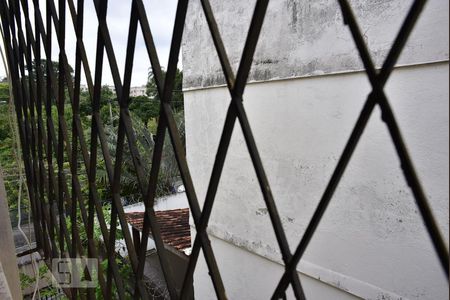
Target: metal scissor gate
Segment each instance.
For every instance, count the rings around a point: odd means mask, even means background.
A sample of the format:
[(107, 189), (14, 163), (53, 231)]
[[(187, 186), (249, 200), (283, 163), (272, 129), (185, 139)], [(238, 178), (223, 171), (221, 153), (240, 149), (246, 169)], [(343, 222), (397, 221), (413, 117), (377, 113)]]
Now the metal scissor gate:
[[(231, 97), (203, 208), (200, 208), (186, 159), (183, 146), (170, 104), (188, 4), (189, 0), (178, 0), (167, 71), (163, 77), (146, 11), (142, 0), (132, 0), (124, 74), (120, 73), (106, 20), (108, 0), (93, 0), (98, 20), (96, 52), (94, 74), (88, 62), (83, 37), (84, 0), (59, 0), (47, 0), (43, 8), (39, 0), (0, 0), (2, 31), (9, 67), (17, 116), (38, 247), (47, 260), (56, 257), (83, 257), (98, 258), (101, 254), (109, 260), (106, 273), (99, 267), (98, 276), (102, 297), (108, 299), (114, 297), (124, 299), (129, 295), (150, 299), (143, 280), (146, 246), (150, 230), (156, 246), (169, 294), (172, 299), (189, 298), (190, 286), (200, 251), (204, 254), (217, 298), (226, 299), (226, 290), (206, 231), (235, 122), (239, 120), (285, 265), (285, 271), (273, 293), (273, 299), (285, 298), (285, 291), (290, 284), (298, 300), (305, 298), (296, 268), (324, 213), (362, 135), (375, 106), (379, 106), (397, 152), (406, 181), (410, 187), (443, 269), (448, 278), (448, 251), (434, 219), (386, 95), (383, 89), (426, 1), (414, 1), (380, 70), (376, 70), (348, 0), (338, 0), (346, 24), (350, 30), (372, 87), (356, 123), (318, 205), (294, 253), (290, 252), (286, 237), (252, 132), (243, 103), (243, 95), (269, 0), (258, 0), (255, 6), (238, 70), (235, 75), (232, 70), (209, 0), (200, 0)], [(185, 188), (197, 232), (182, 290), (175, 288), (153, 206), (166, 131), (168, 131)], [(130, 84), (138, 24), (142, 31), (161, 103), (150, 175), (144, 173), (136, 136), (129, 111)], [(127, 142), (138, 181), (137, 192), (142, 194), (146, 208), (141, 243), (134, 244), (128, 228), (121, 200), (120, 181), (124, 150)], [(103, 57), (107, 55), (120, 110), (115, 159), (109, 154), (104, 125), (100, 116), (100, 99)], [(133, 272), (134, 290), (125, 289), (115, 258), (116, 229), (119, 224), (122, 228)], [(107, 226), (97, 188), (96, 171), (98, 153), (104, 157), (108, 182), (112, 195), (111, 226)], [(90, 136), (86, 137), (80, 119), (80, 82), (82, 67), (86, 77), (92, 108)], [(70, 219), (73, 225), (79, 213), (88, 241), (87, 246), (81, 245), (79, 227), (68, 228), (66, 221)], [(64, 290), (69, 297), (95, 298), (93, 291), (73, 288)], [(74, 79), (69, 75), (71, 71), (65, 51), (66, 47), (76, 47)], [(99, 249), (94, 240), (94, 219), (100, 226), (105, 249)], [(66, 26), (73, 26), (77, 38), (76, 45), (68, 45), (65, 40)], [(78, 173), (83, 170), (88, 179), (89, 197), (83, 196)], [(57, 75), (51, 64), (52, 51), (59, 53), (59, 67)], [(69, 99), (72, 117), (65, 116), (65, 98)], [(44, 58), (48, 64), (43, 68), (33, 68), (33, 64), (40, 66)], [(56, 35), (58, 47), (52, 49), (52, 38)], [(51, 116), (56, 106), (57, 118)], [(82, 165), (78, 164), (77, 157), (82, 157)], [(66, 4), (71, 15), (66, 17)], [(65, 172), (65, 166), (70, 165), (70, 172)], [(45, 21), (41, 13), (43, 9), (46, 13)]]

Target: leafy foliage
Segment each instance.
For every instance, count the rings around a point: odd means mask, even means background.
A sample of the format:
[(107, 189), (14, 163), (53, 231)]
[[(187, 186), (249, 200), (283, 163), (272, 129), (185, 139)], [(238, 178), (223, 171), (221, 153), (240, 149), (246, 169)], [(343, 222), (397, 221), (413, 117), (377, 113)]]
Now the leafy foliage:
[[(2, 102), (0, 99), (0, 168), (2, 169), (6, 190), (8, 197), (8, 204), (11, 209), (16, 209), (19, 189), (19, 167), (16, 158), (20, 155), (17, 151), (16, 146), (17, 141), (15, 140), (13, 124), (15, 116), (13, 108), (9, 102), (9, 89), (7, 83), (0, 83), (0, 97), (8, 98)], [(26, 198), (25, 194), (22, 195)]]
[[(126, 259), (116, 255), (115, 261), (118, 267), (119, 273), (121, 278), (127, 279), (132, 278), (132, 270), (131, 265)], [(103, 272), (106, 273), (108, 268), (108, 260), (106, 259), (99, 264), (99, 268), (102, 268)], [(100, 286), (97, 286), (96, 291), (96, 299), (102, 299), (102, 295)], [(133, 283), (125, 281), (126, 290), (131, 291), (134, 289)], [(125, 300), (130, 300), (134, 299), (130, 292), (125, 292)], [(115, 284), (113, 282), (112, 289), (112, 294), (117, 296), (117, 289)]]
[[(47, 60), (45, 59), (41, 59), (40, 64), (38, 65), (36, 60), (33, 60), (32, 64), (32, 68), (33, 74), (37, 74), (38, 69), (39, 70), (41, 71), (44, 78), (44, 83), (47, 79)], [(52, 61), (51, 66), (52, 64), (52, 69), (55, 76), (58, 76), (59, 72), (59, 62), (55, 61)], [(74, 72), (73, 68), (69, 65), (70, 76), (73, 77), (73, 72)]]
[[(174, 86), (172, 97), (172, 102), (171, 100), (173, 110), (178, 112), (184, 109), (184, 99), (182, 89), (183, 73), (178, 68), (175, 75)], [(148, 75), (148, 81), (146, 87), (146, 91), (147, 95), (150, 99), (155, 101), (158, 103), (160, 102), (160, 98), (157, 89), (155, 78), (153, 73), (150, 68)], [(167, 73), (163, 69), (162, 73), (164, 78)]]
[[(117, 102), (116, 98), (116, 94), (107, 86), (105, 85), (101, 87), (100, 98), (100, 109), (107, 107), (108, 107), (110, 103), (112, 106), (117, 106), (116, 102)], [(80, 94), (80, 114), (82, 117), (86, 117), (92, 115), (92, 103), (90, 94), (86, 91), (81, 91)]]
[[(56, 299), (68, 299), (67, 297), (63, 296), (60, 290), (52, 285), (46, 287), (39, 290), (39, 295), (41, 299), (52, 299), (57, 296), (59, 297)], [(21, 289), (24, 290), (36, 284), (36, 278), (28, 275), (24, 273), (20, 272), (19, 275), (20, 277)], [(39, 281), (51, 282), (52, 278), (51, 279), (50, 271), (44, 262), (38, 269), (38, 273)]]
[(9, 91), (9, 86), (7, 82), (0, 82), (0, 103), (8, 103), (9, 101), (10, 96)]
[(144, 123), (147, 128), (151, 119), (156, 119), (159, 115), (160, 106), (160, 102), (156, 100), (150, 98), (146, 96), (138, 96), (130, 98), (131, 102), (129, 108), (131, 112), (132, 112)]
[[(131, 97), (129, 107), (132, 125), (141, 157), (141, 165), (145, 174), (144, 183), (147, 185), (152, 164), (154, 141), (160, 108), (160, 99), (157, 92), (153, 74), (150, 74), (147, 85), (147, 96)], [(8, 84), (0, 81), (0, 167), (9, 170), (17, 170), (17, 163), (12, 157), (21, 153), (15, 153), (15, 143), (10, 124), (9, 97)], [(103, 85), (100, 95), (99, 111), (106, 137), (107, 150), (115, 162), (120, 110), (115, 92)], [(157, 198), (171, 193), (171, 187), (180, 176), (175, 156), (168, 133), (166, 134), (156, 193)], [(127, 141), (124, 145), (120, 187), (124, 202), (132, 202), (143, 201), (132, 156)], [(102, 202), (105, 221), (110, 225), (111, 209), (111, 191), (104, 158), (99, 143), (97, 154), (96, 185), (99, 197)], [(172, 107), (179, 132), (184, 144), (184, 101), (182, 91), (182, 72), (177, 70), (172, 98)], [(93, 109), (91, 95), (87, 92), (80, 92), (80, 117), (83, 130), (89, 152)], [(82, 197), (86, 207), (89, 197), (89, 188), (87, 174), (80, 151), (78, 151), (78, 177), (81, 185)], [(78, 210), (75, 224), (71, 224), (69, 217), (65, 219), (70, 233), (72, 226), (77, 226), (83, 248), (87, 249), (88, 241), (85, 225)], [(102, 235), (97, 217), (94, 223), (94, 238), (96, 246), (100, 249), (101, 267), (107, 268), (106, 254), (102, 252), (104, 248)], [(7, 191), (10, 208), (17, 207), (17, 195), (18, 189), (13, 180), (6, 180)], [(66, 93), (64, 112), (67, 126), (68, 140), (72, 142), (72, 112), (71, 105)], [(130, 278), (131, 270), (130, 264), (126, 257), (122, 257), (117, 252), (116, 259), (122, 278)], [(47, 126), (46, 118), (51, 118), (58, 133), (58, 118), (57, 109), (53, 104), (50, 116), (43, 115), (43, 125)], [(21, 282), (25, 287), (34, 284), (35, 279), (21, 273)], [(64, 170), (67, 176), (71, 175), (67, 154), (64, 152)], [(33, 66), (35, 71), (40, 68), (46, 75), (47, 62), (43, 59), (38, 67), (35, 62)], [(59, 291), (49, 288), (41, 292), (49, 296), (55, 295)], [(116, 232), (117, 241), (123, 238), (123, 233), (119, 225)], [(52, 66), (56, 76), (60, 70), (57, 62), (52, 62)], [(52, 153), (55, 165), (57, 168), (55, 153)], [(71, 185), (69, 184), (67, 193), (71, 194)], [(131, 290), (134, 283), (127, 282)]]

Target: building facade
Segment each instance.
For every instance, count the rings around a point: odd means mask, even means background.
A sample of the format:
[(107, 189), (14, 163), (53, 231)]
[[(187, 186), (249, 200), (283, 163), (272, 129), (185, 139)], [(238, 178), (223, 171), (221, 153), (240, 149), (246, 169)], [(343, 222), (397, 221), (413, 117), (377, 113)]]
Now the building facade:
[[(249, 79), (243, 98), (250, 123), (292, 251), (296, 248), (334, 169), (371, 88), (349, 30), (344, 24), (338, 2), (325, 0), (313, 1), (282, 0), (270, 2), (256, 51)], [(405, 181), (391, 138), (377, 108), (368, 125), (330, 204), (297, 269), (308, 299), (448, 299), (448, 282), (442, 270), (410, 190)], [(449, 14), (449, 1), (431, 0), (427, 4), (409, 40), (385, 89), (423, 186), (448, 247), (449, 221)], [(266, 299), (270, 297), (284, 270), (274, 233), (240, 127), (236, 122), (208, 228), (208, 232), (229, 299)], [(190, 1), (184, 37), (183, 60), (187, 158), (199, 200), (203, 203), (230, 99), (216, 51), (199, 0)], [(383, 0), (379, 1), (350, 1), (375, 64), (381, 66), (410, 7), (410, 1)], [(255, 2), (211, 0), (211, 4), (231, 63), (236, 74)], [(194, 277), (195, 299), (212, 299), (215, 294), (202, 253)], [(289, 288), (288, 298), (294, 297)]]
[(130, 90), (130, 97), (145, 96), (146, 94), (146, 87), (144, 84), (143, 86), (139, 86), (131, 87)]

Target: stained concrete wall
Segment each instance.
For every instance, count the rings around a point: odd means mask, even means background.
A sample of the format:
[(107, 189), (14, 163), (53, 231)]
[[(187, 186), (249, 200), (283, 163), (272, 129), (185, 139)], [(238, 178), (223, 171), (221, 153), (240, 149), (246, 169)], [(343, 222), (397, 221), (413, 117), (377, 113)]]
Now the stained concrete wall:
[[(306, 2), (272, 1), (256, 53), (249, 84), (244, 95), (246, 110), (292, 250), (296, 247), (331, 175), (370, 89), (366, 76), (363, 72), (347, 29), (343, 25), (339, 10), (333, 1), (312, 1)], [(448, 299), (448, 285), (424, 228), (409, 188), (405, 183), (398, 159), (387, 130), (376, 109), (331, 203), (298, 268), (305, 283), (305, 291), (309, 299), (351, 299), (355, 297), (370, 299)], [(428, 3), (408, 45), (386, 88), (401, 129), (438, 223), (448, 245), (449, 213), (449, 175), (448, 2), (435, 0)], [(228, 294), (233, 299), (266, 299), (278, 280), (282, 270), (280, 254), (239, 125), (236, 124), (208, 230)], [(190, 1), (183, 51), (187, 156), (199, 199), (203, 203), (230, 97), (228, 91), (221, 84), (220, 67), (198, 1)], [(375, 1), (352, 1), (376, 60), (379, 65), (411, 1)], [(236, 68), (254, 4), (242, 1), (211, 1), (228, 53)], [(196, 299), (210, 299), (214, 294), (205, 263), (201, 258), (194, 279)]]
[[(342, 14), (336, 0), (301, 1), (297, 0), (275, 0), (269, 2), (268, 10), (262, 30), (262, 38), (259, 40), (249, 81), (269, 80), (279, 78), (287, 78), (361, 70), (362, 66), (351, 36), (347, 27), (343, 25)], [(199, 0), (189, 1), (188, 19), (184, 33), (183, 58), (184, 89), (213, 86), (225, 83), (215, 49), (210, 36)], [(351, 3), (367, 43), (377, 65), (381, 65), (396, 35), (412, 1), (379, 0), (375, 1), (361, 0), (352, 0)], [(449, 38), (448, 1), (442, 0), (430, 0), (399, 61), (399, 65), (422, 63), (445, 60), (449, 57), (448, 42)], [(212, 0), (211, 2), (224, 43), (234, 69), (236, 70), (240, 59), (255, 1), (228, 1)]]

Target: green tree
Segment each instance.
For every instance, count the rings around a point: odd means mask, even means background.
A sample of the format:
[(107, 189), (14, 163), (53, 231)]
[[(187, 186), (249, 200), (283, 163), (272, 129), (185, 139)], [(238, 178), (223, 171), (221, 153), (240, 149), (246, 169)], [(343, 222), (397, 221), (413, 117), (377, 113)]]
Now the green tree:
[[(177, 68), (174, 82), (174, 86), (172, 98), (172, 107), (175, 111), (179, 111), (184, 109), (184, 99), (182, 89), (183, 73)], [(153, 100), (160, 102), (159, 96), (157, 92), (157, 88), (153, 72), (150, 70), (148, 74), (148, 79), (146, 87), (146, 92), (148, 97)], [(162, 73), (165, 78), (166, 73), (163, 69)]]
[(160, 102), (152, 99), (146, 96), (139, 96), (130, 98), (131, 102), (129, 108), (145, 125), (148, 129), (148, 124), (150, 120), (158, 117), (160, 108)]
[[(104, 85), (101, 89), (100, 98), (100, 110), (106, 106), (110, 107), (109, 106), (110, 103), (113, 109), (118, 107), (116, 95), (108, 86)], [(92, 115), (92, 100), (90, 95), (88, 91), (80, 92), (80, 113), (82, 117), (86, 117)]]
[[(34, 74), (38, 74), (36, 73), (38, 69), (39, 68), (40, 69), (43, 75), (45, 82), (47, 79), (47, 60), (45, 59), (41, 59), (39, 67), (36, 60), (33, 60), (32, 65), (32, 69)], [(59, 62), (55, 61), (52, 61), (52, 66), (53, 72), (57, 77), (59, 74)], [(73, 73), (74, 71), (72, 67), (72, 66), (69, 65), (70, 76), (73, 77)]]
[[(17, 154), (16, 145), (18, 137), (14, 136), (14, 131), (13, 124), (16, 117), (11, 103), (9, 103), (9, 88), (8, 83), (2, 82), (0, 85), (0, 161), (0, 167), (3, 173), (8, 200), (9, 209), (13, 209), (17, 208), (17, 203), (19, 187), (19, 167), (16, 160), (17, 156), (22, 154), (18, 153)], [(22, 192), (22, 197), (26, 199), (26, 194)]]
[(9, 86), (7, 82), (1, 82), (0, 85), (0, 103), (8, 103), (9, 101), (10, 94), (9, 93)]

